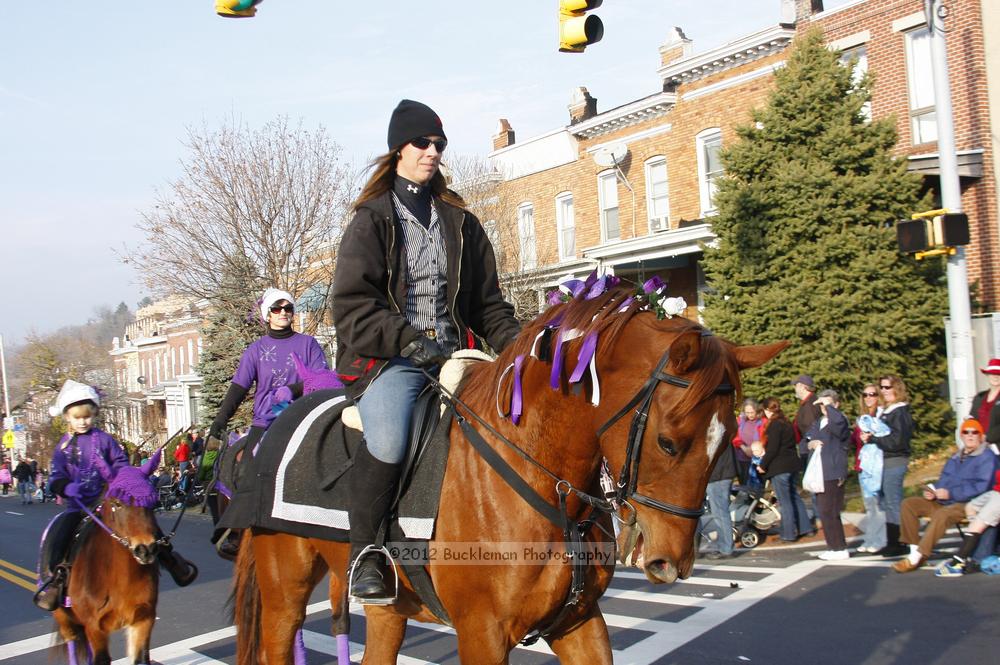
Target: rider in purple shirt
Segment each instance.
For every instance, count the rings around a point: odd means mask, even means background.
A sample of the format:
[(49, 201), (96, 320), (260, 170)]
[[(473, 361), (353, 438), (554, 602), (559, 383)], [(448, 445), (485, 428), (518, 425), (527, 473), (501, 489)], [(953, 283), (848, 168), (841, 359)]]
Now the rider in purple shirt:
[[(95, 427), (94, 423), (99, 409), (100, 398), (94, 387), (70, 380), (65, 383), (59, 393), (53, 415), (61, 414), (68, 430), (57, 446), (53, 456), (50, 486), (52, 492), (66, 499), (66, 510), (51, 521), (43, 534), (38, 568), (39, 578), (39, 589), (34, 598), (35, 605), (52, 612), (61, 604), (69, 577), (69, 567), (64, 564), (71, 540), (83, 516), (82, 506), (93, 506), (104, 493), (105, 480), (100, 471), (99, 460), (109, 467), (113, 474), (128, 465), (128, 459), (120, 444), (109, 434)], [(159, 546), (157, 554), (159, 562), (171, 575), (180, 587), (189, 584), (197, 577), (197, 569), (172, 549), (168, 543)]]

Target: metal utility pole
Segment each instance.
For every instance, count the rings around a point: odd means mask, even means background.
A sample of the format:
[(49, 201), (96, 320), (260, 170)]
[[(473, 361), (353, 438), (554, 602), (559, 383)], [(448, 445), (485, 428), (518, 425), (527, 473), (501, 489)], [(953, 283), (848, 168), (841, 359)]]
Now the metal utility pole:
[[(930, 36), (937, 130), (942, 206), (950, 212), (960, 212), (962, 208), (961, 193), (957, 165), (949, 74), (945, 37), (943, 0), (925, 0), (925, 13)], [(975, 392), (975, 376), (974, 357), (971, 333), (971, 312), (965, 248), (959, 245), (955, 254), (949, 256), (947, 266), (949, 302), (949, 315), (951, 324), (949, 370), (955, 390), (950, 398), (957, 417), (963, 417), (969, 413)]]
[[(2, 373), (3, 390), (4, 408), (4, 412), (7, 419), (12, 417), (10, 412), (8, 388), (4, 350), (3, 336), (0, 333), (0, 373)], [(9, 420), (5, 420), (3, 426), (6, 430)]]

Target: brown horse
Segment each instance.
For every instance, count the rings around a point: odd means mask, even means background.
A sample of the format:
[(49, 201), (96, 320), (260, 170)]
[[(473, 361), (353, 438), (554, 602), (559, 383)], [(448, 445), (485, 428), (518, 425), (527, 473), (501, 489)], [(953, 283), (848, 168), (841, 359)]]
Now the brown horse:
[[(598, 496), (603, 458), (617, 481), (621, 518), (627, 526), (621, 538), (642, 551), (643, 571), (652, 583), (666, 583), (689, 576), (693, 567), (693, 536), (710, 472), (732, 429), (741, 370), (763, 365), (788, 344), (736, 347), (690, 321), (678, 318), (659, 320), (620, 286), (588, 300), (583, 296), (552, 308), (530, 324), (497, 361), (472, 369), (466, 380), (458, 410), (500, 457), (547, 502), (550, 511), (558, 506), (557, 483)], [(536, 510), (495, 471), (465, 437), (457, 419), (450, 430), (450, 450), (427, 571), (457, 633), (459, 656), (463, 663), (507, 663), (509, 653), (528, 633), (546, 627), (543, 636), (562, 663), (612, 663), (607, 626), (597, 603), (613, 576), (614, 557), (586, 566), (584, 591), (563, 611), (573, 580), (570, 565), (542, 558), (532, 563), (523, 544), (564, 546), (563, 530)], [(247, 530), (237, 563), (234, 588), (239, 665), (292, 663), (294, 633), (302, 625), (308, 595), (329, 569), (334, 626), (343, 626), (347, 611), (345, 588), (348, 545), (262, 530)], [(401, 574), (399, 599), (392, 606), (366, 607), (368, 623), (364, 663), (395, 663), (408, 620), (440, 622), (415, 594), (407, 577)], [(441, 555), (471, 544), (525, 554), (525, 559), (452, 566)], [(510, 405), (516, 357), (524, 409), (516, 426), (496, 405)], [(570, 492), (564, 509), (573, 520), (580, 520), (589, 510), (579, 496)], [(606, 526), (589, 530), (585, 538), (594, 546), (614, 547)], [(501, 441), (483, 422), (520, 447), (534, 463)], [(594, 348), (595, 376), (578, 370), (588, 365), (586, 347)], [(576, 372), (562, 366), (559, 357), (578, 359)]]
[[(114, 630), (127, 629), (127, 651), (132, 663), (148, 663), (151, 633), (155, 622), (158, 597), (159, 568), (156, 555), (159, 547), (157, 526), (153, 510), (158, 497), (149, 477), (161, 458), (159, 451), (142, 467), (123, 467), (113, 476), (106, 464), (98, 464), (101, 474), (109, 484), (94, 520), (71, 562), (72, 568), (67, 593), (71, 606), (55, 610), (54, 615), (59, 631), (69, 650), (70, 664), (89, 662), (99, 665), (110, 665), (111, 659), (108, 649), (109, 636)], [(88, 661), (88, 649), (93, 659)]]

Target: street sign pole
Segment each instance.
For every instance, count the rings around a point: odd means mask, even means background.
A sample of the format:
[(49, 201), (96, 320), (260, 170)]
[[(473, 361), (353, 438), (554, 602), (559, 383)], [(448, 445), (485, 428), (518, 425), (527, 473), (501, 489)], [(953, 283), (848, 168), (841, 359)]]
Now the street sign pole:
[[(4, 411), (6, 418), (11, 418), (9, 403), (8, 385), (5, 360), (3, 334), (0, 334), (0, 372), (2, 372)], [(12, 429), (12, 427), (8, 427), (8, 421), (5, 420), (4, 425), (4, 429)]]
[[(933, 79), (935, 94), (942, 207), (954, 213), (961, 212), (962, 205), (955, 147), (952, 106), (942, 6), (943, 0), (925, 0), (925, 14), (930, 35)], [(948, 259), (947, 272), (951, 329), (949, 370), (955, 390), (950, 399), (957, 417), (961, 418), (969, 414), (975, 391), (975, 372), (973, 347), (971, 335), (971, 313), (965, 248), (960, 245)]]

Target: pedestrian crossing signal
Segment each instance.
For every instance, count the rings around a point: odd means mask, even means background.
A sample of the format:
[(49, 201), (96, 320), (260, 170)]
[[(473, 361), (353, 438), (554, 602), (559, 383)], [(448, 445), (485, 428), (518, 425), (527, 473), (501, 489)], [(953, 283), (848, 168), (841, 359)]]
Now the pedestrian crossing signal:
[(256, 6), (264, 0), (216, 0), (215, 5), (215, 11), (220, 16), (229, 18), (252, 17), (256, 15)]
[(603, 36), (604, 29), (601, 19), (595, 15), (586, 16), (587, 12), (602, 5), (603, 0), (560, 0), (559, 7), (559, 52), (583, 52), (586, 46), (600, 41)]
[(970, 244), (968, 216), (963, 213), (952, 213), (943, 209), (913, 214), (911, 220), (899, 220), (896, 225), (897, 239), (901, 253), (914, 254), (918, 260), (930, 256), (955, 253), (955, 247)]

